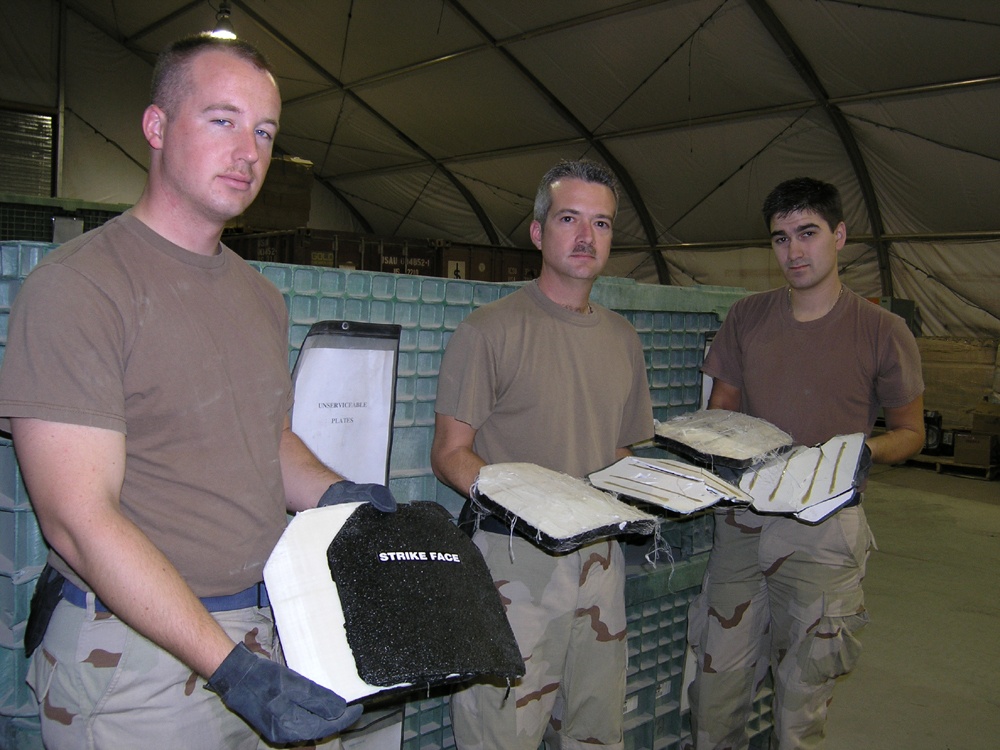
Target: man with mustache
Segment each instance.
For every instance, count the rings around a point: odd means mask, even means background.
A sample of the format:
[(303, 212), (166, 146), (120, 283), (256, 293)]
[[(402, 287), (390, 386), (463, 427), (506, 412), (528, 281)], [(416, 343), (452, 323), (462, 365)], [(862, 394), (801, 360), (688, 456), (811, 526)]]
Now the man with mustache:
[[(539, 277), (503, 299), (474, 311), (457, 329), (448, 344), (440, 370), (431, 461), (437, 477), (467, 497), (485, 463), (528, 462), (581, 478), (629, 454), (629, 446), (653, 436), (652, 412), (642, 348), (635, 331), (624, 318), (590, 301), (591, 288), (608, 260), (617, 201), (616, 180), (606, 168), (589, 161), (560, 163), (545, 174), (537, 191), (530, 236), (543, 257)], [(478, 683), (451, 696), (455, 742), (460, 749), (536, 750), (544, 734), (563, 748), (622, 748), (626, 657), (623, 558), (617, 540), (601, 541), (559, 556), (547, 553), (491, 516), (479, 524), (473, 538), (488, 562), (525, 661), (527, 674), (512, 686)]]
[(54, 251), (28, 276), (15, 301), (0, 381), (0, 426), (10, 430), (28, 492), (51, 552), (38, 603), (47, 603), (51, 621), (30, 619), (26, 647), (45, 634), (33, 656), (28, 675), (39, 701), (43, 739), (47, 748), (250, 748), (325, 738), (353, 724), (362, 710), (279, 664), (273, 620), (262, 581), (263, 566), (286, 524), (286, 513), (330, 503), (368, 499), (387, 512), (396, 506), (387, 487), (353, 484), (322, 464), (290, 429), (292, 390), (288, 366), (288, 318), (279, 290), (219, 242), (225, 223), (248, 208), (266, 178), (282, 102), (270, 66), (249, 44), (202, 35), (178, 41), (160, 55), (142, 125), (151, 153), (146, 189), (133, 209)]
[[(919, 350), (903, 319), (847, 290), (839, 277), (837, 258), (848, 236), (839, 194), (835, 186), (806, 177), (780, 183), (763, 202), (763, 216), (787, 286), (742, 299), (731, 308), (709, 351), (703, 370), (714, 379), (708, 407), (742, 412), (765, 419), (791, 435), (797, 444), (818, 445), (837, 435), (864, 433), (871, 461), (896, 464), (919, 452), (924, 444), (923, 387)], [(852, 669), (862, 649), (856, 635), (868, 620), (861, 586), (872, 538), (861, 503), (863, 480), (853, 500), (816, 525), (739, 506), (716, 509), (714, 542), (702, 592), (689, 609), (689, 638), (697, 656), (697, 674), (690, 691), (694, 742), (696, 750), (748, 748), (747, 723), (754, 697), (770, 667), (774, 682), (774, 750), (816, 749), (823, 747), (827, 712), (836, 678)], [(887, 431), (873, 437), (871, 432), (881, 408)]]

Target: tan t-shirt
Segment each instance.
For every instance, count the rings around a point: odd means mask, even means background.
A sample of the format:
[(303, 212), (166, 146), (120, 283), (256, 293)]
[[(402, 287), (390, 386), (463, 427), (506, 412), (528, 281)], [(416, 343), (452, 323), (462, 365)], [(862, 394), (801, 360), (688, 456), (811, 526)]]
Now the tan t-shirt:
[[(121, 500), (123, 510), (178, 569), (199, 597), (232, 594), (262, 579), (262, 567), (286, 524), (285, 505), (278, 454), (280, 433), (291, 404), (286, 309), (281, 295), (264, 277), (227, 249), (206, 258), (169, 243), (128, 213), (54, 251), (28, 276), (15, 300), (0, 381), (0, 428), (9, 430), (9, 417), (29, 417), (119, 431), (126, 434), (126, 468)], [(71, 572), (60, 558), (52, 562), (63, 573)]]
[(735, 303), (711, 345), (703, 368), (706, 373), (742, 390), (742, 412), (767, 420), (793, 436), (797, 444), (817, 445), (837, 435), (860, 432), (870, 434), (880, 407), (899, 407), (910, 403), (924, 391), (919, 351), (914, 338), (902, 318), (846, 290), (829, 314), (817, 320), (804, 322), (795, 321), (788, 304), (786, 287), (746, 297)]
[(643, 352), (634, 328), (620, 315), (595, 304), (591, 315), (579, 314), (558, 306), (531, 283), (498, 301), (474, 311), (459, 326), (448, 343), (440, 370), (435, 411), (463, 421), (477, 430), (473, 448), (487, 463), (530, 462), (580, 478), (614, 462), (616, 449), (650, 438), (653, 433), (652, 410)]

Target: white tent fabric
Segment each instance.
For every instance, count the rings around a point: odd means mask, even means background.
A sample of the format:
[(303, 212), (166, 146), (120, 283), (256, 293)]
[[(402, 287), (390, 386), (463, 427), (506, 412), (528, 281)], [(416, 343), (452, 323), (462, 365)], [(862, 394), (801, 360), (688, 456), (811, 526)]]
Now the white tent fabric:
[[(984, 0), (380, 0), (230, 0), (232, 23), (240, 35), (261, 47), (276, 66), (284, 103), (279, 151), (313, 161), (316, 179), (310, 227), (526, 248), (534, 190), (540, 175), (558, 159), (588, 157), (610, 164), (624, 184), (611, 270), (654, 283), (731, 285), (753, 290), (779, 285), (758, 209), (765, 194), (782, 179), (808, 174), (841, 187), (851, 244), (841, 259), (849, 285), (863, 296), (912, 298), (919, 306), (925, 336), (997, 337), (1000, 333), (1000, 143), (994, 126), (1000, 107), (1000, 2)], [(137, 128), (155, 53), (174, 38), (214, 26), (219, 0), (6, 0), (0, 6), (0, 99), (7, 105), (62, 113), (64, 142), (59, 197), (130, 204), (141, 188), (147, 149)]]

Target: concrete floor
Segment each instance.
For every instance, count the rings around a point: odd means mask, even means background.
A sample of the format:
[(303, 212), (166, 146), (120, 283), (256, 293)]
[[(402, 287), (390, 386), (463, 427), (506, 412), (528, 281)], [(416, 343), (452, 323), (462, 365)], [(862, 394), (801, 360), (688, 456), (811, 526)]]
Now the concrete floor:
[(872, 619), (862, 635), (864, 650), (858, 669), (840, 681), (829, 712), (828, 750), (995, 750), (1000, 747), (1000, 483), (913, 466), (876, 468), (871, 475), (864, 505), (879, 548), (870, 558), (865, 586), (866, 604)]

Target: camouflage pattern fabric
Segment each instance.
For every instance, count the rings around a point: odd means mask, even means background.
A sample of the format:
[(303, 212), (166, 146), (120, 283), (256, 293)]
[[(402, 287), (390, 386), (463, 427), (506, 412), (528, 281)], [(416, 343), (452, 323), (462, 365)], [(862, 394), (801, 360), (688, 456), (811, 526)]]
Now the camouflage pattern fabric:
[(537, 750), (544, 735), (548, 747), (566, 749), (623, 748), (623, 710), (627, 653), (624, 599), (624, 559), (616, 540), (594, 543), (564, 555), (551, 556), (521, 537), (479, 531), (473, 537), (489, 566), (526, 664), (526, 675), (512, 685), (477, 683), (456, 692), (451, 699), (452, 725), (459, 750)]
[(758, 514), (748, 509), (729, 508), (717, 510), (715, 539), (701, 593), (689, 608), (688, 636), (697, 658), (696, 677), (690, 689), (693, 740), (697, 750), (738, 750), (748, 748), (747, 724), (754, 699), (770, 667), (774, 681), (772, 750), (815, 750), (824, 746), (826, 716), (836, 678), (854, 668), (862, 647), (856, 636), (868, 620), (861, 585), (873, 539), (861, 506), (846, 508), (814, 527), (784, 516)]
[[(27, 678), (40, 704), (42, 739), (49, 750), (105, 750), (111, 748), (146, 748), (186, 750), (256, 750), (269, 746), (238, 716), (229, 711), (215, 694), (204, 689), (204, 679), (107, 612), (95, 612), (90, 594), (90, 607), (80, 608), (64, 600), (59, 603), (40, 647), (32, 655)], [(276, 658), (274, 628), (270, 608), (252, 608), (213, 613), (228, 634), (265, 658)]]

